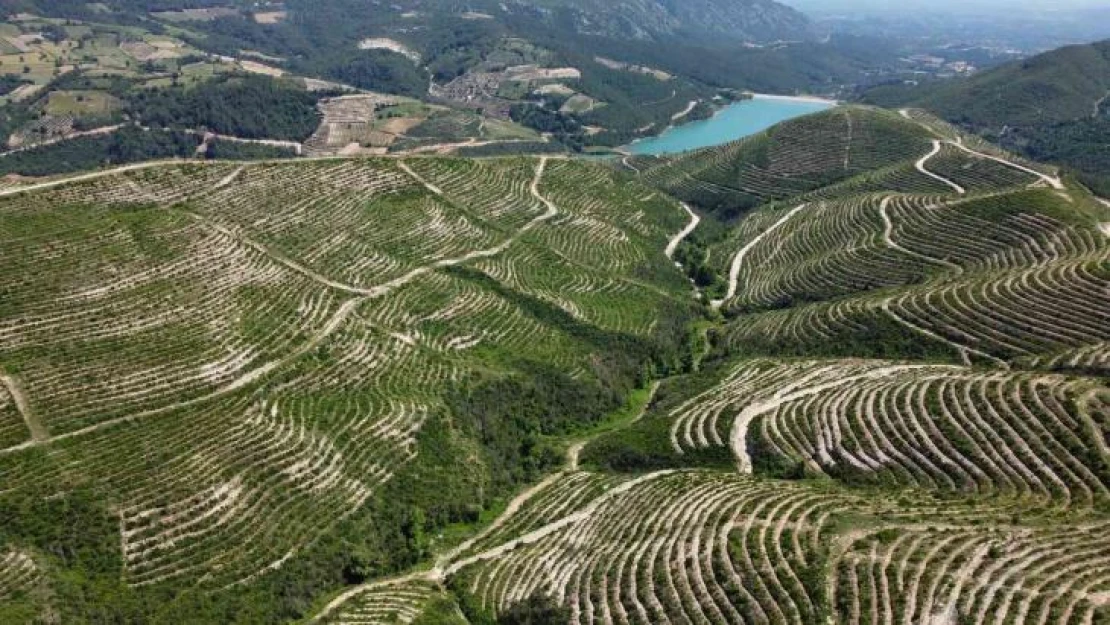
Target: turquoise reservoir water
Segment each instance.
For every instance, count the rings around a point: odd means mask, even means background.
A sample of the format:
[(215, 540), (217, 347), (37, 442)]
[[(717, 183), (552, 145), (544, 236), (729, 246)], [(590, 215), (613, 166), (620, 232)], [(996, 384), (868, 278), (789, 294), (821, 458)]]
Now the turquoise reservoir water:
[(832, 108), (835, 104), (818, 101), (758, 98), (731, 105), (720, 111), (711, 119), (694, 122), (671, 128), (656, 137), (635, 142), (627, 147), (632, 154), (649, 155), (671, 154), (725, 143), (760, 132), (782, 121)]

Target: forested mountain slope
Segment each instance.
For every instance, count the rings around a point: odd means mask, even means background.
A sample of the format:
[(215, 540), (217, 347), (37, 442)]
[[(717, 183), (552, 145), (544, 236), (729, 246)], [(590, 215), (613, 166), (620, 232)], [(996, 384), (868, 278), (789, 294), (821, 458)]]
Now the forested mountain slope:
[(554, 18), (570, 19), (580, 33), (620, 37), (649, 38), (679, 34), (690, 36), (712, 36), (728, 39), (762, 42), (805, 39), (814, 36), (809, 20), (801, 13), (783, 4), (769, 0), (726, 1), (722, 0), (698, 0), (683, 2), (672, 0), (625, 0), (618, 2), (607, 2), (600, 0), (518, 0), (496, 5), (503, 10), (552, 10)]
[[(0, 438), (0, 621), (145, 622), (556, 623), (1096, 623), (1110, 617), (1110, 455), (1105, 444), (1110, 427), (1110, 215), (1083, 188), (985, 143), (972, 143), (934, 116), (855, 107), (795, 120), (754, 139), (664, 162), (585, 163), (567, 159), (331, 159), (296, 163), (156, 164), (0, 190)], [(714, 274), (719, 292), (693, 289), (682, 271)]]
[[(186, 157), (192, 152), (214, 158), (277, 157), (291, 153), (324, 156), (430, 151), (475, 156), (609, 150), (661, 132), (671, 124), (705, 118), (749, 92), (838, 95), (900, 66), (893, 42), (854, 36), (815, 37), (805, 16), (771, 0), (674, 2), (659, 0), (630, 0), (619, 3), (573, 0), (367, 3), (363, 0), (300, 0), (253, 2), (234, 0), (113, 0), (105, 2), (10, 0), (0, 21), (0, 174), (49, 175), (149, 158)], [(120, 139), (113, 130), (132, 125), (175, 131), (168, 142), (143, 133)], [(225, 135), (216, 150), (204, 137), (207, 131)], [(335, 100), (359, 94), (362, 104)], [(258, 104), (249, 116), (243, 97)]]

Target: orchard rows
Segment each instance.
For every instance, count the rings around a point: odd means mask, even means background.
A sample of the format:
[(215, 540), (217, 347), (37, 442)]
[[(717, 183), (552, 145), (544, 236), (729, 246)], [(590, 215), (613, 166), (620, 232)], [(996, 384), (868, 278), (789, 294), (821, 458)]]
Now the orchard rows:
[[(846, 107), (789, 121), (761, 134), (716, 148), (712, 148), (669, 160), (641, 159), (630, 164), (643, 172), (644, 179), (678, 197), (708, 204), (738, 204), (753, 206), (760, 203), (795, 197), (839, 181), (854, 178), (887, 167), (890, 163), (909, 160), (928, 149), (928, 133), (919, 126), (892, 113)], [(929, 184), (925, 177), (919, 184)]]
[[(630, 441), (651, 437), (674, 453), (676, 467), (731, 455), (733, 471), (674, 469), (632, 476), (581, 471), (576, 464), (523, 493), (486, 531), (444, 556), (419, 580), (448, 583), (495, 614), (540, 593), (571, 609), (571, 623), (1094, 623), (1110, 614), (1110, 562), (1101, 518), (1110, 494), (1110, 391), (1099, 377), (1110, 361), (1110, 248), (1085, 200), (1046, 170), (964, 137), (941, 121), (910, 110), (901, 116), (863, 109), (842, 109), (785, 123), (766, 134), (674, 159), (627, 158), (620, 167), (680, 197), (709, 206), (771, 203), (742, 217), (710, 254), (714, 270), (730, 278), (730, 296), (719, 305), (730, 319), (714, 335), (719, 360), (696, 378), (666, 382)], [(379, 585), (341, 595), (325, 613), (338, 622), (379, 600)], [(503, 282), (518, 282), (519, 263), (510, 254), (483, 263)], [(622, 272), (620, 245), (605, 250), (609, 273)], [(573, 254), (569, 239), (550, 248)], [(801, 482), (774, 481), (774, 476), (814, 478)]]
[(443, 592), (439, 585), (425, 580), (404, 581), (382, 584), (360, 594), (345, 605), (342, 613), (328, 618), (326, 622), (338, 625), (407, 625), (417, 619), (424, 611), (429, 601)]
[[(218, 589), (245, 583), (280, 567), (357, 509), (415, 456), (415, 438), (431, 411), (442, 410), (443, 394), (475, 367), (495, 369), (524, 355), (578, 375), (591, 375), (590, 347), (525, 308), (520, 298), (536, 298), (566, 310), (583, 323), (640, 335), (652, 332), (659, 307), (668, 301), (686, 302), (688, 287), (661, 252), (687, 217), (676, 202), (623, 186), (603, 169), (543, 160), (336, 160), (295, 163), (145, 166), (63, 182), (0, 199), (0, 356), (5, 382), (0, 388), (0, 491), (60, 495), (73, 483), (94, 484), (118, 514), (124, 582), (135, 587), (168, 583)], [(6, 573), (31, 561), (4, 555), (0, 594), (27, 576)], [(388, 602), (384, 610), (404, 616), (406, 604)], [(645, 278), (644, 267), (655, 265), (659, 279)], [(26, 461), (41, 450), (48, 462)], [(367, 605), (364, 618), (380, 613)]]
[(770, 481), (712, 471), (679, 470), (650, 473), (597, 490), (599, 477), (572, 473), (548, 484), (508, 518), (520, 522), (497, 537), (504, 543), (482, 550), (481, 543), (444, 568), (359, 588), (322, 616), (328, 623), (390, 622), (385, 615), (400, 609), (445, 577), (485, 608), (497, 613), (539, 592), (570, 608), (572, 623), (813, 623), (833, 614), (838, 622), (915, 623), (939, 620), (977, 622), (1086, 623), (1105, 611), (1109, 573), (1104, 523), (1091, 523), (1063, 531), (1034, 520), (1021, 524), (1016, 513), (1029, 508), (1000, 500), (996, 503), (959, 503), (918, 495), (915, 500), (859, 498), (826, 487)]
[(1102, 522), (1063, 529), (1046, 528), (1000, 527), (987, 531), (966, 527), (911, 527), (881, 530), (859, 537), (838, 562), (834, 584), (840, 621), (848, 623), (915, 623), (937, 618), (970, 623), (1092, 623), (1106, 617), (1110, 588), (1110, 545), (1107, 541), (1107, 524)]
[[(966, 152), (956, 144), (941, 146), (939, 142), (917, 165), (961, 190), (947, 194), (861, 193), (845, 188), (839, 196), (827, 188), (791, 211), (774, 205), (745, 217), (712, 256), (718, 272), (730, 274), (730, 298), (722, 305), (734, 313), (748, 313), (729, 324), (725, 341), (732, 348), (812, 353), (815, 347), (863, 340), (884, 326), (957, 354), (965, 362), (1097, 370), (1106, 366), (1110, 321), (1107, 305), (1110, 277), (1106, 270), (1110, 247), (1096, 220), (1086, 215), (1091, 200), (1054, 189), (1056, 179), (1018, 164)], [(972, 164), (957, 167), (952, 164), (963, 159)]]
[[(664, 382), (641, 417), (603, 436), (659, 450), (654, 469), (635, 475), (579, 467), (578, 452), (591, 459), (589, 440), (578, 441), (564, 469), (519, 494), (491, 525), (414, 572), (345, 589), (315, 619), (340, 623), (411, 623), (450, 588), (495, 614), (540, 593), (571, 609), (571, 623), (1094, 623), (1110, 616), (1110, 559), (1103, 516), (1110, 488), (1110, 393), (1103, 378), (1110, 365), (1110, 248), (1087, 199), (1041, 168), (969, 139), (931, 116), (849, 107), (794, 120), (757, 137), (675, 159), (626, 159), (623, 172), (562, 159), (324, 159), (298, 163), (149, 165), (0, 189), (0, 491), (54, 500), (76, 487), (92, 488), (118, 519), (123, 584), (235, 589), (281, 567), (362, 508), (417, 455), (420, 428), (445, 411), (445, 394), (479, 370), (507, 376), (522, 358), (551, 365), (577, 378), (599, 375), (589, 329), (648, 338), (673, 308), (690, 305), (690, 284), (668, 258), (700, 221), (668, 196), (630, 179), (628, 172), (693, 204), (749, 209), (710, 250), (710, 266), (730, 281), (703, 371)], [(23, 545), (0, 545), (0, 599), (47, 591), (52, 559)]]
[[(982, 495), (1005, 494), (1064, 505), (1089, 507), (1106, 501), (1110, 479), (1104, 442), (1096, 433), (1110, 427), (1110, 392), (1095, 380), (1034, 373), (987, 372), (946, 365), (915, 365), (878, 361), (818, 360), (786, 363), (762, 359), (742, 363), (711, 388), (670, 410), (672, 446), (680, 453), (717, 446), (731, 446), (742, 471), (751, 471), (754, 464), (805, 465), (806, 470), (868, 482), (885, 481), (917, 488)], [(760, 449), (760, 457), (750, 458), (751, 449)]]

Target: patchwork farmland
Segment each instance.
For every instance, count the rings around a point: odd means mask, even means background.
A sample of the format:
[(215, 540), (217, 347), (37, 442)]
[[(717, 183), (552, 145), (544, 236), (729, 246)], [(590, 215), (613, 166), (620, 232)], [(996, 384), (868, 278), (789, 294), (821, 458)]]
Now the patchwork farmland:
[[(487, 623), (531, 609), (567, 623), (1098, 623), (1110, 618), (1107, 506), (1110, 496), (1110, 269), (1106, 208), (1077, 184), (969, 138), (921, 113), (843, 107), (783, 124), (747, 140), (670, 159), (629, 159), (611, 166), (561, 158), (465, 159), (430, 157), (146, 165), (51, 181), (18, 181), (0, 192), (0, 515), (18, 520), (0, 529), (0, 615), (30, 622), (56, 613), (81, 623), (92, 601), (123, 621), (224, 620), (348, 623)], [(701, 292), (690, 259), (717, 278), (722, 293)]]

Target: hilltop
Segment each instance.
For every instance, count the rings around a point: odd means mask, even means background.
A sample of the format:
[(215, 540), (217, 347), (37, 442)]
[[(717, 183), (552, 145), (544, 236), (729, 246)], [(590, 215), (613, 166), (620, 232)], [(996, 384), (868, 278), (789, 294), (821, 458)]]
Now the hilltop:
[(0, 200), (0, 621), (157, 622), (513, 623), (537, 616), (559, 623), (926, 622), (1095, 623), (1110, 616), (1110, 452), (1109, 210), (1059, 172), (970, 137), (925, 111), (844, 107), (788, 122), (740, 142), (669, 159), (632, 158), (604, 163), (549, 157), (465, 159), (436, 156), (319, 159), (297, 162), (154, 163), (39, 182), (6, 181)]
[(887, 106), (912, 106), (927, 109), (964, 129), (1036, 160), (1059, 163), (1083, 174), (1085, 181), (1105, 195), (1110, 195), (1110, 101), (1110, 44), (1109, 40), (1086, 45), (1069, 46), (981, 73), (968, 79), (940, 83), (928, 82), (916, 88), (896, 87), (878, 88), (865, 94), (864, 100)]

